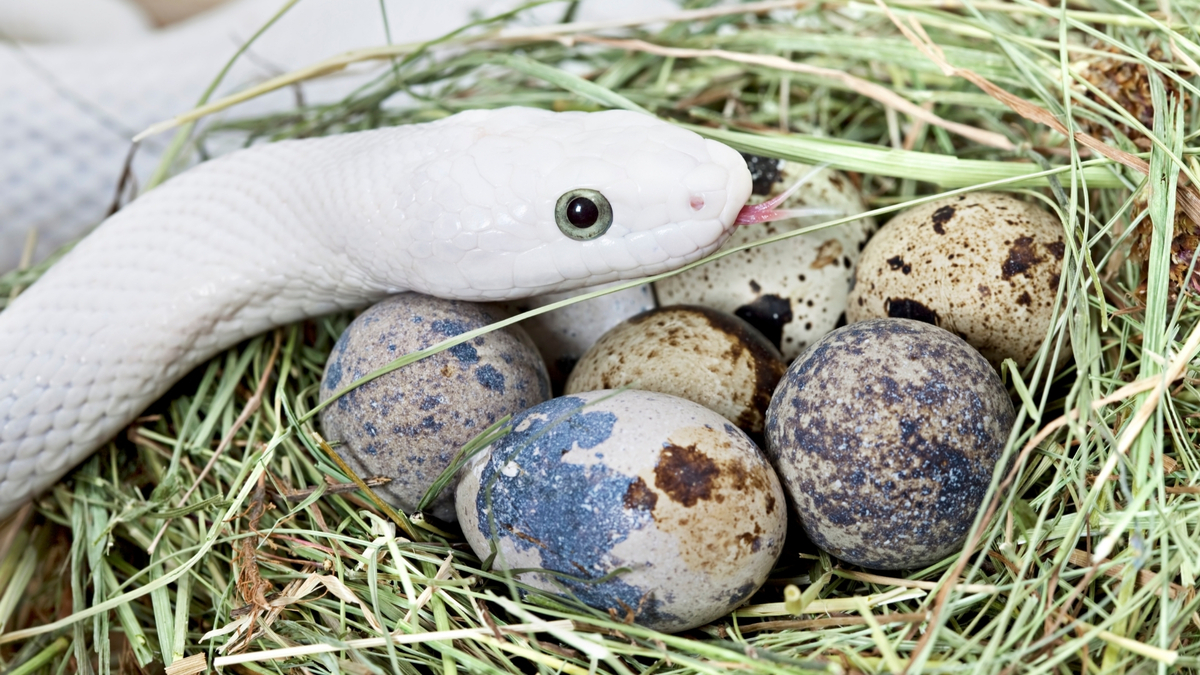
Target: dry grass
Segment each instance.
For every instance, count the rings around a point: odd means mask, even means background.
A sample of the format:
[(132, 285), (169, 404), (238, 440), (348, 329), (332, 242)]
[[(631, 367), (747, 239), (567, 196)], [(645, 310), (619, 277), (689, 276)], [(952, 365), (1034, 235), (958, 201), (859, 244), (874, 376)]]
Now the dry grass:
[[(1200, 606), (1194, 586), (1200, 567), (1200, 393), (1193, 362), (1200, 347), (1200, 306), (1178, 287), (1193, 279), (1186, 252), (1195, 251), (1197, 89), (1199, 8), (1190, 3), (1097, 1), (1048, 6), (1031, 1), (829, 2), (759, 13), (694, 12), (655, 31), (594, 32), (580, 25), (482, 35), (485, 25), (451, 38), (459, 52), (399, 45), (357, 54), (275, 82), (280, 87), (358, 59), (393, 59), (377, 80), (337, 105), (236, 122), (179, 137), (178, 153), (200, 149), (216, 135), (245, 134), (252, 141), (314, 135), (430, 120), (468, 108), (517, 104), (562, 109), (626, 108), (651, 111), (748, 151), (809, 162), (825, 162), (856, 175), (875, 214), (883, 216), (917, 201), (981, 185), (1019, 191), (1062, 216), (1068, 247), (1056, 321), (1035, 364), (1003, 371), (1018, 404), (1018, 427), (1008, 447), (1012, 471), (998, 476), (966, 550), (936, 566), (885, 576), (845, 567), (795, 542), (765, 588), (745, 607), (703, 628), (670, 637), (540, 592), (514, 595), (512, 580), (484, 569), (457, 537), (378, 506), (324, 451), (309, 419), (325, 357), (349, 317), (324, 317), (256, 338), (212, 360), (34, 506), (0, 537), (0, 656), (16, 673), (151, 669), (187, 672), (186, 654), (242, 672), (714, 673), (815, 671), (1036, 673), (1163, 672), (1200, 667)], [(0, 298), (7, 298), (36, 278), (41, 267), (0, 277)], [(1066, 367), (1054, 368), (1060, 351), (1073, 355)]]

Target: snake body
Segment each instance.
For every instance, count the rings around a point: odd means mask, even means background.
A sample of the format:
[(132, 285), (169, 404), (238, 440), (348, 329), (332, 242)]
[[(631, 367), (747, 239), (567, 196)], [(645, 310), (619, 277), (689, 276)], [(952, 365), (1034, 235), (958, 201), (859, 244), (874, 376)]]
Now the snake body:
[[(751, 190), (751, 177), (741, 156), (728, 147), (650, 117), (630, 112), (557, 113), (521, 108), (466, 112), (432, 123), (256, 146), (202, 164), (159, 186), (107, 220), (0, 314), (0, 515), (6, 514), (52, 483), (114, 435), (181, 376), (225, 347), (273, 327), (331, 311), (359, 307), (403, 290), (476, 301), (519, 298), (662, 272), (713, 252), (725, 240)], [(602, 195), (611, 206), (611, 226), (597, 237), (578, 240), (562, 219), (560, 197), (581, 189)]]
[[(68, 2), (98, 11), (106, 4), (61, 0), (0, 0), (0, 274), (17, 267), (29, 230), (37, 230), (37, 261), (102, 221), (113, 200), (133, 135), (151, 125), (192, 108), (226, 63), (284, 4), (283, 0), (237, 0), (169, 28), (137, 34), (121, 17), (63, 22), (63, 5)], [(523, 4), (521, 0), (300, 0), (253, 43), (247, 53), (235, 61), (213, 96), (218, 97), (349, 50), (433, 39), (468, 22), (474, 13), (487, 17)], [(335, 103), (376, 74), (379, 64), (364, 64), (337, 75), (259, 97), (229, 112), (242, 118), (294, 110), (299, 95), (308, 104)], [(673, 5), (669, 0), (594, 0), (581, 3), (579, 19), (590, 20), (663, 13)], [(57, 43), (7, 43), (4, 37), (34, 19), (43, 14), (43, 24), (58, 28), (80, 24), (97, 32), (90, 36), (67, 32)], [(133, 173), (142, 185), (151, 174), (170, 138), (166, 136), (147, 139), (133, 158)], [(561, 3), (536, 7), (527, 22), (553, 22), (563, 14)], [(209, 143), (206, 151), (218, 153), (225, 149)], [(241, 139), (227, 139), (229, 148), (239, 147)], [(82, 17), (88, 13), (79, 9), (69, 14)], [(127, 24), (123, 33), (113, 24)]]

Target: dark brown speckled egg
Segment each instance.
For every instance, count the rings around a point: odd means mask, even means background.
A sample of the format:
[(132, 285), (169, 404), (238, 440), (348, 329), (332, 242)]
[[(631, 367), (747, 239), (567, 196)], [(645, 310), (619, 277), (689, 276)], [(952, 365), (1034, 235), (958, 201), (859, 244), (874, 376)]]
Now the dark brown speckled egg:
[(885, 317), (914, 319), (942, 327), (964, 338), (998, 368), (1005, 358), (1012, 358), (1021, 367), (1035, 358), (1052, 323), (1066, 248), (1060, 220), (1039, 206), (1005, 193), (977, 192), (922, 204), (897, 215), (869, 241), (860, 258), (848, 300), (847, 315), (848, 322)]
[[(844, 317), (854, 265), (876, 222), (869, 217), (740, 252), (654, 283), (657, 298), (662, 305), (685, 304), (703, 305), (734, 314), (756, 327), (790, 362), (810, 344), (833, 329)], [(867, 211), (861, 192), (846, 175), (828, 168), (816, 170), (807, 165), (762, 157), (746, 156), (754, 181), (753, 204), (778, 195), (808, 175), (807, 181), (781, 207), (786, 209), (816, 207), (829, 209), (838, 214), (815, 215), (737, 227), (722, 247), (723, 251), (788, 231), (809, 227), (843, 216)]]
[(877, 569), (920, 568), (959, 550), (979, 509), (1014, 422), (1014, 409), (1003, 385), (987, 361), (961, 338), (934, 326), (907, 319), (873, 319), (841, 327), (814, 344), (792, 364), (777, 389), (767, 415), (767, 449), (812, 542), (846, 562)]
[[(462, 446), (500, 418), (549, 399), (549, 380), (544, 363), (535, 346), (517, 325), (484, 335), (380, 377), (352, 391), (323, 410), (320, 416), (323, 432), (351, 468), (361, 476), (387, 476), (391, 482), (376, 490), (392, 504), (410, 513)], [(322, 402), (350, 383), (404, 355), (504, 318), (493, 308), (468, 302), (444, 300), (415, 293), (404, 293), (378, 303), (356, 318), (341, 336), (327, 362), (320, 390)], [(430, 507), (430, 514), (446, 522), (455, 520), (452, 483)]]

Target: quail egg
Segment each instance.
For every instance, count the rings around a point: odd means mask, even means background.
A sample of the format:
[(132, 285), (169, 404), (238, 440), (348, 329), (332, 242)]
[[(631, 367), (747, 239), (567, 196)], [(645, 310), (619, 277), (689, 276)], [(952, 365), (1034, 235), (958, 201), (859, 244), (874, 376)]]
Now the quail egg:
[(473, 550), (484, 560), (493, 556), (496, 569), (522, 570), (516, 578), (532, 587), (575, 597), (589, 606), (661, 631), (678, 631), (710, 622), (746, 601), (763, 583), (780, 554), (786, 530), (785, 496), (771, 467), (747, 436), (721, 416), (695, 403), (660, 393), (629, 390), (593, 392), (554, 399), (516, 415), (510, 433), (476, 456), (461, 470), (456, 501), (459, 523)]
[(837, 329), (810, 347), (787, 371), (768, 410), (766, 436), (768, 450), (809, 538), (819, 547), (849, 563), (877, 569), (918, 568), (938, 561), (960, 548), (979, 509), (1014, 422), (1013, 406), (998, 376), (983, 357), (959, 337), (934, 326), (907, 319), (873, 319)]
[[(498, 420), (549, 398), (549, 384), (545, 366), (535, 347), (517, 326), (488, 333), (382, 376), (347, 393), (322, 411), (320, 418), (324, 432), (348, 465), (362, 476), (387, 476), (392, 481), (377, 490), (381, 496), (410, 513), (463, 445)], [(403, 293), (375, 305), (358, 316), (340, 337), (327, 362), (320, 389), (321, 401), (354, 381), (408, 353), (422, 349), (503, 318), (486, 307), (466, 302), (444, 300), (413, 293)], [(445, 521), (454, 520), (453, 491), (447, 488), (431, 506), (430, 515)]]
[[(654, 296), (649, 285), (643, 285), (580, 302), (524, 320), (521, 325), (539, 349), (546, 363), (554, 391), (561, 391), (577, 362), (592, 345), (607, 331), (628, 318), (656, 307)], [(525, 300), (503, 303), (506, 310), (516, 313), (539, 307), (612, 285), (545, 295)]]
[(1052, 323), (1066, 246), (1060, 220), (1040, 207), (1004, 193), (980, 192), (930, 202), (905, 211), (886, 224), (867, 245), (858, 265), (846, 315), (850, 322), (883, 317), (906, 318), (937, 325), (964, 338), (998, 368), (1003, 360), (1010, 357), (1021, 367), (1034, 359)]
[[(789, 361), (843, 320), (853, 267), (866, 240), (874, 230), (874, 219), (866, 218), (743, 251), (657, 282), (655, 288), (660, 305), (699, 304), (734, 314), (758, 328)], [(838, 214), (805, 217), (774, 222), (740, 226), (721, 248), (725, 250), (777, 234), (815, 225), (833, 218), (865, 212), (860, 192), (844, 174), (830, 169), (819, 169), (780, 208), (825, 207)], [(811, 166), (749, 155), (748, 164), (751, 169), (757, 201), (777, 195), (814, 170)]]
[(567, 383), (567, 394), (628, 386), (682, 397), (714, 410), (750, 434), (761, 433), (772, 392), (787, 366), (781, 355), (757, 330), (738, 317), (702, 306), (671, 306), (648, 311), (629, 319), (606, 333), (580, 360)]

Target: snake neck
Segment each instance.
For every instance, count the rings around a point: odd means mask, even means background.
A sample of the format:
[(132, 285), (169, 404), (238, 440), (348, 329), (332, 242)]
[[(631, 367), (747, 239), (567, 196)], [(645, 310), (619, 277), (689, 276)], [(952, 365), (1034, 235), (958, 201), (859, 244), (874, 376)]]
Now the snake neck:
[(318, 172), (283, 153), (254, 153), (218, 161), (189, 173), (186, 180), (169, 182), (109, 219), (0, 314), (0, 516), (48, 485), (110, 438), (184, 374), (224, 348), (273, 327), (334, 311), (367, 305), (394, 290), (366, 273), (338, 245), (338, 228), (326, 225), (337, 214), (320, 208), (322, 190), (338, 190), (339, 186), (313, 184)]
[[(363, 306), (386, 295), (391, 290), (362, 271), (340, 247), (326, 222), (337, 214), (317, 206), (325, 199), (320, 190), (338, 190), (340, 186), (313, 185), (316, 172), (285, 152), (254, 152), (215, 161), (142, 197), (104, 223), (0, 315), (0, 429), (6, 424), (4, 407), (49, 406), (45, 397), (115, 399), (133, 414), (164, 392), (173, 380), (226, 347), (270, 328), (332, 311)], [(62, 383), (48, 383), (52, 374), (61, 374)], [(102, 427), (111, 434), (111, 412)]]

